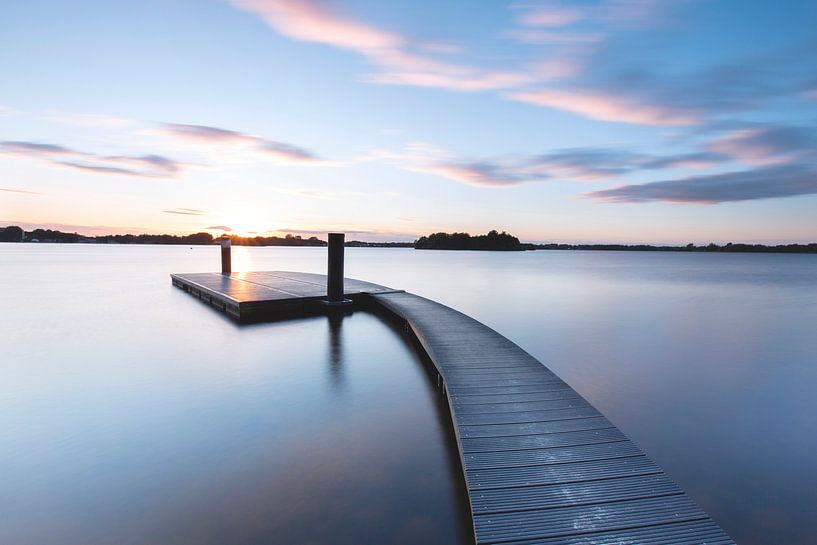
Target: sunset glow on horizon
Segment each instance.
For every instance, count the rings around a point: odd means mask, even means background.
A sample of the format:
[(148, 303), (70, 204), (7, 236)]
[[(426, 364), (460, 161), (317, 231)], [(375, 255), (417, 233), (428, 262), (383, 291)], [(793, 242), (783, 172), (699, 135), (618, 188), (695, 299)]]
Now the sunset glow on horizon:
[(345, 231), (350, 240), (407, 241), (432, 232), (507, 230), (524, 241), (649, 243), (808, 242), (817, 241), (817, 31), (815, 2), (654, 0), (512, 1), (507, 3), (244, 0), (57, 3), (10, 0), (0, 19), (0, 171), (0, 226), (44, 227), (89, 234), (226, 232), (243, 236), (325, 236), (326, 231)]

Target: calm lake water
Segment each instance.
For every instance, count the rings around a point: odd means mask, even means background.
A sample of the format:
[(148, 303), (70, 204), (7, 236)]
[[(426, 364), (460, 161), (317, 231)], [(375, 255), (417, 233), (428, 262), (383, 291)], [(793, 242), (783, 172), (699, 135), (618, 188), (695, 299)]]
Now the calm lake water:
[[(359, 312), (339, 320), (316, 318), (239, 327), (171, 285), (168, 273), (217, 270), (218, 248), (202, 247), (49, 245), (0, 244), (3, 312), (0, 327), (0, 543), (10, 545), (356, 543), (467, 543), (471, 536), (446, 406), (425, 371), (425, 364), (397, 330), (374, 315)], [(567, 252), (483, 253), (348, 248), (346, 275), (418, 293), (454, 307), (493, 327), (539, 358), (608, 416), (679, 483), (741, 544), (811, 544), (817, 525), (817, 255)], [(305, 248), (234, 248), (234, 270), (325, 271), (325, 250)]]

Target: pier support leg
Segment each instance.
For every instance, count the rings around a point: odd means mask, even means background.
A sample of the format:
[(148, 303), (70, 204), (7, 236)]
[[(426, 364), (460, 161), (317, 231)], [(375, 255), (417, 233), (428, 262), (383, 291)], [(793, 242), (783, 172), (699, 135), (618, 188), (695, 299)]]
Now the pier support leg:
[(221, 260), (222, 274), (227, 274), (231, 273), (231, 238), (227, 235), (223, 235), (221, 239)]
[(344, 298), (344, 253), (345, 233), (328, 233), (328, 262), (327, 285), (327, 297), (326, 304), (334, 306), (350, 305), (352, 301)]

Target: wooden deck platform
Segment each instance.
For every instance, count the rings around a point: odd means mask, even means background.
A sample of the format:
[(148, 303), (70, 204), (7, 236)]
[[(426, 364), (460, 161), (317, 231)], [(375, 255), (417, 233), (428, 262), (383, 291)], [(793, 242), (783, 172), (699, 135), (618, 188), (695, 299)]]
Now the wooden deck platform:
[[(719, 545), (734, 544), (721, 528), (648, 457), (595, 408), (536, 359), (491, 328), (455, 310), (425, 298), (360, 281), (346, 280), (347, 296), (381, 307), (400, 319), (414, 333), (438, 373), (446, 391), (468, 493), (477, 544), (562, 545)], [(220, 281), (212, 275), (173, 275), (173, 284), (215, 299), (218, 309), (224, 300), (236, 305), (259, 303), (320, 299), (319, 287), (326, 284), (320, 275), (275, 272), (234, 275)]]
[[(171, 274), (172, 283), (239, 321), (248, 321), (285, 316), (319, 309), (327, 291), (327, 279), (325, 275), (286, 271), (266, 271), (268, 272), (199, 273)], [(353, 301), (365, 294), (394, 292), (389, 288), (362, 281), (346, 278), (345, 283), (345, 297)]]

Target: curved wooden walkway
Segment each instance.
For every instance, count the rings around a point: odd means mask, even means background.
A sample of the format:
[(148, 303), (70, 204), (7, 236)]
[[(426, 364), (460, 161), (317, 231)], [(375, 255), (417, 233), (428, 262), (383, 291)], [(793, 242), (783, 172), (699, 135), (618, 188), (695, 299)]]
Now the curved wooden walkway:
[(528, 353), (492, 329), (462, 313), (428, 299), (403, 292), (370, 295), (372, 299), (406, 322), (423, 346), (445, 384), (470, 501), (477, 544), (502, 543), (556, 545), (721, 545), (734, 543), (719, 526), (653, 462), (579, 394)]
[[(372, 302), (400, 318), (413, 331), (436, 368), (446, 390), (470, 502), (477, 544), (564, 545), (723, 545), (734, 543), (721, 528), (651, 460), (604, 416), (535, 358), (489, 327), (449, 307), (415, 295), (358, 280), (345, 279), (345, 296), (357, 302)], [(240, 321), (290, 315), (308, 309), (325, 311), (320, 302), (326, 292), (325, 275), (275, 271), (227, 274), (205, 273), (172, 275), (173, 284)]]

